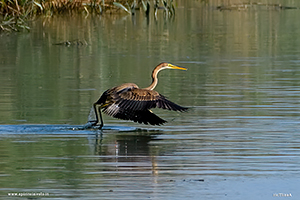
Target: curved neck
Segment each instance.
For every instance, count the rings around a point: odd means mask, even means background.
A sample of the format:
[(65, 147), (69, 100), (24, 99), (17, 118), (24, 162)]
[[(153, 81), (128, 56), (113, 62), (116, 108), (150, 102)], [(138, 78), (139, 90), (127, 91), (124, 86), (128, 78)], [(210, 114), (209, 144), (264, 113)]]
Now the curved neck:
[(156, 86), (158, 82), (157, 73), (158, 75), (158, 72), (162, 69), (158, 68), (155, 68), (152, 73), (152, 82), (150, 86), (144, 89), (151, 90), (153, 90)]

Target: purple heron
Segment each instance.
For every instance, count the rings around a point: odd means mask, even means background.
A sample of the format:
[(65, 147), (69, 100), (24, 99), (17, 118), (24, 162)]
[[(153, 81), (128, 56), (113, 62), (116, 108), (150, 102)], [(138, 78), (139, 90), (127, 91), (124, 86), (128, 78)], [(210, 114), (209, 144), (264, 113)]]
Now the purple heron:
[(97, 101), (93, 105), (96, 116), (96, 121), (93, 122), (93, 126), (98, 124), (100, 118), (100, 130), (103, 126), (103, 122), (101, 112), (101, 110), (106, 114), (113, 117), (125, 120), (130, 120), (135, 122), (153, 125), (160, 125), (167, 122), (153, 113), (150, 109), (153, 108), (159, 108), (182, 112), (187, 110), (187, 108), (178, 105), (170, 101), (165, 97), (157, 92), (153, 90), (156, 86), (158, 82), (157, 76), (160, 71), (164, 69), (174, 69), (187, 70), (186, 68), (173, 65), (169, 63), (161, 63), (157, 66), (156, 66), (152, 73), (152, 82), (150, 86), (146, 88), (139, 88), (136, 84), (132, 83), (126, 83), (119, 86), (114, 87), (105, 91)]

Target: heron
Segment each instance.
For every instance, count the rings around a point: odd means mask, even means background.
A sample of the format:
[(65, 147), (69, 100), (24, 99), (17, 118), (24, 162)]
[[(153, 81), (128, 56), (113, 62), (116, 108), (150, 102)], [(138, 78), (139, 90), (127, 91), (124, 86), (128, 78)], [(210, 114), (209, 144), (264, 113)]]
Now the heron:
[(92, 123), (93, 126), (98, 124), (100, 119), (100, 124), (99, 129), (102, 129), (103, 125), (103, 121), (101, 111), (110, 116), (116, 118), (124, 120), (130, 120), (135, 122), (153, 125), (161, 125), (167, 122), (159, 117), (153, 113), (150, 109), (155, 108), (159, 108), (176, 111), (182, 112), (187, 110), (188, 108), (178, 105), (170, 101), (164, 96), (160, 94), (154, 90), (158, 82), (157, 76), (160, 71), (166, 69), (172, 69), (187, 70), (187, 68), (179, 66), (174, 65), (169, 63), (163, 62), (155, 67), (152, 73), (152, 82), (150, 86), (145, 88), (139, 88), (136, 84), (132, 83), (125, 83), (107, 90), (103, 93), (100, 97), (93, 105), (94, 111), (96, 115), (96, 120)]

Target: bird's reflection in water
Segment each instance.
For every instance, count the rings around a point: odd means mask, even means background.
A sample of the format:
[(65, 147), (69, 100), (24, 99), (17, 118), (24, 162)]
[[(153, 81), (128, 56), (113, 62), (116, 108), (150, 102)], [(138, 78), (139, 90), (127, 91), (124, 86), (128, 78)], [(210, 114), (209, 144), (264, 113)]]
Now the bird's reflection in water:
[(126, 156), (136, 156), (134, 155), (143, 156), (149, 156), (150, 154), (149, 147), (149, 143), (153, 138), (153, 136), (151, 135), (118, 135), (116, 138), (116, 143), (118, 144), (119, 154), (119, 155)]
[(156, 139), (157, 135), (162, 134), (158, 131), (153, 131), (141, 130), (133, 132), (123, 132), (118, 134), (114, 134), (103, 137), (102, 131), (99, 131), (95, 139), (94, 154), (100, 159), (97, 159), (97, 166), (103, 166), (98, 170), (109, 171), (122, 171), (126, 172), (128, 171), (143, 172), (143, 173), (147, 172), (155, 174), (157, 173), (156, 154), (156, 152), (150, 144), (151, 141)]

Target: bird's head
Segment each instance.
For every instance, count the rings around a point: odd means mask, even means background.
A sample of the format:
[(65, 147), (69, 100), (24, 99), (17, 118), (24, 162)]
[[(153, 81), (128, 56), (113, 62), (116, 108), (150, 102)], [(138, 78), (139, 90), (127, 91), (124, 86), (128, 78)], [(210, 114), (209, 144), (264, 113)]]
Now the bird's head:
[(157, 76), (158, 72), (164, 69), (172, 69), (187, 70), (187, 68), (178, 66), (168, 63), (164, 62), (165, 63), (160, 63), (159, 65), (155, 67), (152, 73), (152, 78), (153, 80), (150, 86), (144, 89), (153, 90), (156, 86), (158, 81)]

